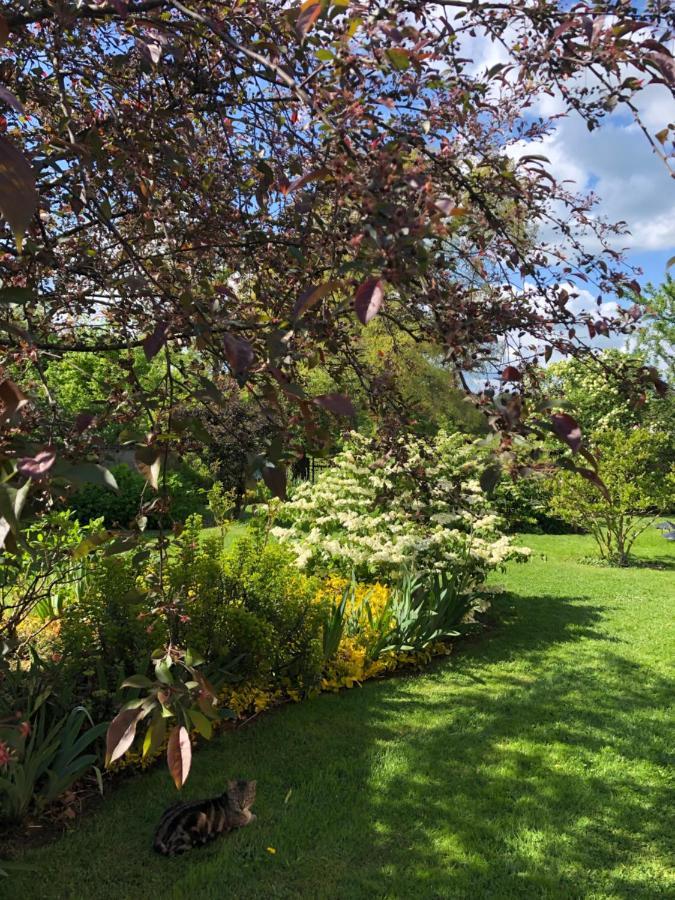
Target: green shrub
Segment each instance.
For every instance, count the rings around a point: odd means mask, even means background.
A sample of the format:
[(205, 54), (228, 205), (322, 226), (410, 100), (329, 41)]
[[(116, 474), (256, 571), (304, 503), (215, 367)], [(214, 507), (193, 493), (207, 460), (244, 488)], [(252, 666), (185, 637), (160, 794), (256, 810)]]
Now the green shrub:
[(553, 480), (552, 511), (572, 524), (590, 532), (595, 540), (601, 557), (619, 565), (627, 565), (634, 541), (650, 525), (650, 518), (667, 509), (675, 492), (675, 465), (673, 461), (673, 440), (670, 435), (642, 427), (630, 429), (605, 428), (592, 436), (591, 443), (597, 466), (595, 483), (573, 472), (562, 469)]
[(99, 760), (99, 741), (108, 723), (95, 725), (86, 710), (79, 706), (72, 709), (72, 695), (60, 664), (43, 660), (32, 651), (28, 662), (22, 665), (0, 658), (0, 821), (20, 822), (29, 812), (38, 813), (57, 798)]
[(165, 631), (161, 626), (148, 633), (147, 606), (143, 598), (136, 590), (136, 577), (132, 556), (113, 556), (99, 561), (91, 573), (81, 597), (66, 608), (61, 619), (58, 633), (52, 642), (51, 651), (61, 655), (63, 667), (63, 677), (71, 683), (76, 696), (99, 718), (109, 715), (118, 700), (118, 686), (125, 677), (146, 667), (151, 650), (162, 644), (165, 638)]
[[(90, 565), (87, 539), (101, 530), (102, 521), (96, 518), (83, 528), (69, 510), (47, 514), (24, 529), (23, 536), (23, 547), (14, 552), (4, 550), (0, 555), (0, 645), (4, 639), (13, 645), (20, 631), (22, 640), (26, 639), (26, 629), (30, 634), (31, 622), (39, 622), (38, 627), (61, 612), (78, 594)], [(92, 550), (96, 541), (90, 543)]]
[(514, 479), (505, 474), (497, 484), (491, 496), (492, 505), (504, 521), (509, 532), (566, 533), (579, 530), (559, 516), (554, 516), (550, 509), (552, 486), (549, 478), (541, 475), (525, 476)]
[[(91, 484), (84, 485), (68, 498), (68, 505), (79, 521), (84, 522), (102, 516), (106, 527), (128, 527), (138, 515), (142, 502), (149, 499), (146, 480), (138, 472), (123, 463), (111, 468), (120, 490), (116, 492)], [(182, 466), (168, 475), (167, 484), (171, 499), (170, 516), (175, 521), (184, 521), (192, 514), (203, 511), (206, 504), (205, 493), (208, 482), (200, 475), (187, 466)], [(151, 513), (147, 516), (149, 528), (157, 528), (160, 522)]]
[[(297, 569), (291, 552), (277, 543), (264, 541), (264, 533), (249, 532), (224, 552), (220, 535), (202, 537), (202, 516), (194, 515), (189, 517), (181, 534), (172, 541), (165, 564), (166, 603), (176, 612), (170, 616), (174, 644), (194, 649), (210, 664), (220, 663), (229, 670), (236, 659), (239, 673), (277, 682), (286, 678), (301, 686), (310, 686), (319, 678), (321, 667), (320, 630), (314, 582)], [(154, 560), (139, 581), (139, 588), (149, 590), (158, 576), (158, 568)]]
[(249, 534), (236, 542), (223, 556), (223, 585), (225, 596), (232, 602), (239, 602), (247, 610), (272, 627), (274, 639), (272, 667), (274, 675), (295, 680), (306, 687), (318, 679), (321, 670), (322, 656), (320, 633), (321, 627), (319, 611), (313, 601), (316, 590), (315, 583), (296, 569), (292, 552), (276, 542), (263, 543), (259, 536)]

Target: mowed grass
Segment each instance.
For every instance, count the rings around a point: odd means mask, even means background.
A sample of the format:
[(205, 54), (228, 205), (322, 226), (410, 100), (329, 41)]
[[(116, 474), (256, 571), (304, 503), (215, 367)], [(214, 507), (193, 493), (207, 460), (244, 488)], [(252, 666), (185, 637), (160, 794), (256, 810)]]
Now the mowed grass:
[(150, 850), (153, 828), (163, 809), (177, 798), (163, 767), (114, 789), (99, 813), (83, 816), (73, 831), (53, 844), (27, 853), (22, 861), (34, 868), (0, 885), (9, 897), (138, 900), (142, 898), (517, 898), (654, 898), (675, 896), (675, 806), (668, 766), (675, 738), (672, 712), (675, 591), (675, 548), (652, 531), (643, 537), (637, 550), (644, 561), (658, 561), (664, 568), (611, 569), (578, 562), (594, 552), (589, 538), (573, 536), (523, 536), (535, 552), (531, 562), (494, 579), (510, 591), (495, 602), (496, 627), (423, 675), (402, 676), (274, 711), (196, 753), (185, 796), (190, 799), (220, 792), (227, 777), (258, 778), (257, 821), (250, 827), (186, 856), (167, 861)]

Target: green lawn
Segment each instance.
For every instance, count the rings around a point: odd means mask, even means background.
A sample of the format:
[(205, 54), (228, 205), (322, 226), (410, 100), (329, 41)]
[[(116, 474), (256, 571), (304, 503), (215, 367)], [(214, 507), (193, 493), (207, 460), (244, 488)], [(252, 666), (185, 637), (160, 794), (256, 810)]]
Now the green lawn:
[(651, 898), (675, 896), (673, 795), (667, 767), (675, 739), (672, 711), (675, 591), (675, 548), (652, 531), (641, 540), (638, 553), (671, 568), (616, 570), (577, 562), (594, 551), (588, 538), (527, 536), (522, 540), (536, 551), (531, 564), (513, 567), (499, 579), (512, 593), (498, 601), (499, 623), (488, 635), (465, 646), (426, 674), (370, 683), (359, 689), (278, 710), (208, 746), (196, 756), (185, 796), (192, 798), (220, 791), (228, 775), (258, 778), (257, 823), (194, 854), (172, 860), (156, 857), (150, 849), (153, 826), (175, 794), (163, 768), (128, 782), (112, 793), (101, 813), (82, 818), (74, 831), (55, 843), (25, 855), (34, 871), (3, 883), (11, 898), (146, 898), (378, 898)]

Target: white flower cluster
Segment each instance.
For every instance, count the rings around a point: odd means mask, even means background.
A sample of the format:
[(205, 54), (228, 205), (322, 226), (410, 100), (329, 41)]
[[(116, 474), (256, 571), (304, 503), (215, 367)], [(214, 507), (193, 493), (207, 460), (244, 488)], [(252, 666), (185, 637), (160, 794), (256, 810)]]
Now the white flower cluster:
[(273, 529), (273, 535), (294, 548), (299, 566), (310, 570), (335, 569), (368, 577), (394, 576), (404, 565), (423, 570), (445, 570), (466, 567), (475, 585), (483, 581), (490, 569), (502, 565), (507, 559), (523, 554), (500, 532), (501, 520), (491, 509), (479, 482), (483, 453), (476, 442), (458, 434), (440, 433), (434, 440), (402, 439), (398, 451), (380, 457), (365, 437), (353, 433), (350, 445), (334, 460), (332, 467), (313, 484), (304, 483), (296, 488), (293, 499), (282, 508), (281, 525)]

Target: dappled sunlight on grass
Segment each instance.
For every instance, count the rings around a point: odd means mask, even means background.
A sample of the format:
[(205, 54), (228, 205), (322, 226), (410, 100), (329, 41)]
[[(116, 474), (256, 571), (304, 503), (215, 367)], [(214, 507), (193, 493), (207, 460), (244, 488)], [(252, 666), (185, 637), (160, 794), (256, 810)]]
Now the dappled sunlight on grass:
[[(163, 808), (176, 797), (162, 769), (123, 784), (111, 794), (100, 813), (84, 817), (70, 836), (25, 856), (36, 872), (15, 879), (16, 896), (40, 898), (80, 897), (86, 880), (91, 898), (135, 898), (159, 895), (176, 898), (511, 898), (655, 898), (675, 891), (669, 860), (673, 830), (668, 824), (668, 764), (674, 728), (668, 709), (675, 685), (669, 667), (673, 657), (672, 613), (675, 600), (672, 572), (648, 569), (607, 569), (577, 562), (589, 549), (587, 538), (527, 536), (536, 558), (495, 578), (512, 593), (495, 597), (496, 618), (489, 631), (422, 675), (392, 678), (276, 711), (204, 748), (196, 756), (186, 798), (215, 794), (232, 774), (258, 778), (257, 823), (189, 856), (167, 861), (153, 856), (149, 847), (153, 828)], [(668, 553), (647, 536), (642, 550)]]

